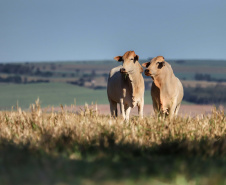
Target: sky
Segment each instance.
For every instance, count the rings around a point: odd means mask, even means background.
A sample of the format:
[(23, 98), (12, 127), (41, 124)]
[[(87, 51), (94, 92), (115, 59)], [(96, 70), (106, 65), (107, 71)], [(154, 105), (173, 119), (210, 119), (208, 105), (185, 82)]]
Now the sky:
[(226, 0), (220, 0), (5, 0), (4, 0), (0, 0), (0, 63), (9, 62), (62, 61), (100, 60), (113, 59), (115, 56), (122, 55), (129, 50), (133, 50), (139, 55), (140, 59), (145, 59), (161, 55), (169, 59), (226, 59)]

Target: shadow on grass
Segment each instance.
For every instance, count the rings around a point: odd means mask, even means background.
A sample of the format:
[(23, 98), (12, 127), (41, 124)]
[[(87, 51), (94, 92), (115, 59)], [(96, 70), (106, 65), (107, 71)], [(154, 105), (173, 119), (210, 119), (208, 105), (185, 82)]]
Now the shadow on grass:
[[(93, 144), (71, 142), (70, 138), (63, 135), (54, 142), (56, 146), (46, 147), (44, 142), (42, 146), (50, 152), (44, 152), (43, 147), (37, 148), (31, 147), (31, 144), (15, 144), (2, 140), (0, 142), (0, 184), (93, 184), (110, 184), (110, 182), (117, 182), (117, 184), (147, 184), (153, 180), (157, 180), (163, 182), (172, 183), (178, 174), (184, 175), (188, 181), (194, 181), (200, 184), (225, 184), (226, 163), (225, 156), (226, 138), (219, 138), (215, 141), (211, 141), (204, 137), (201, 141), (189, 141), (185, 140), (179, 141), (171, 141), (165, 140), (162, 144), (151, 147), (144, 147), (133, 144), (115, 144), (114, 133), (107, 135), (102, 135), (98, 140), (99, 145)], [(45, 136), (42, 141), (47, 141)], [(91, 143), (97, 143), (96, 140)]]

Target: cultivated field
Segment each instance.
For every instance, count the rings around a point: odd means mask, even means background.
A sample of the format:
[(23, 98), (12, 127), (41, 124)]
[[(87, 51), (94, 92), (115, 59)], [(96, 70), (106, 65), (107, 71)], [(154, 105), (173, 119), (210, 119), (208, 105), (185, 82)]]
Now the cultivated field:
[[(119, 62), (113, 61), (101, 61), (59, 62), (46, 62), (11, 64), (0, 64), (0, 110), (11, 110), (12, 107), (20, 106), (24, 109), (28, 109), (31, 102), (33, 102), (39, 97), (42, 107), (66, 105), (71, 105), (76, 98), (76, 105), (83, 105), (86, 103), (108, 104), (106, 89), (108, 74), (111, 68), (119, 65)], [(175, 74), (182, 82), (184, 87), (189, 89), (197, 87), (201, 87), (203, 88), (210, 87), (214, 88), (218, 85), (222, 85), (222, 90), (226, 85), (226, 61), (220, 60), (169, 60), (168, 62), (171, 64)], [(145, 104), (152, 104), (150, 93), (150, 89), (152, 81), (151, 78), (144, 75), (146, 89), (145, 96)], [(211, 95), (211, 92), (199, 92), (199, 94), (196, 93), (196, 97), (199, 96), (203, 99), (198, 102), (207, 104), (208, 101), (202, 100), (206, 97), (210, 99)], [(222, 100), (216, 99), (211, 104), (215, 102), (218, 104), (225, 104), (225, 98), (223, 95)], [(190, 100), (191, 97), (185, 97), (184, 99), (193, 103), (198, 103)], [(199, 74), (199, 80), (195, 79), (195, 75)], [(140, 60), (140, 63), (149, 61), (147, 60)], [(189, 103), (184, 100), (184, 104)], [(193, 95), (191, 92), (189, 96)]]
[[(76, 105), (83, 105), (86, 103), (91, 104), (93, 101), (94, 105), (96, 102), (98, 105), (103, 104), (108, 104), (108, 101), (106, 89), (96, 90), (91, 89), (74, 85), (63, 83), (39, 83), (37, 84), (0, 84), (1, 88), (0, 95), (0, 110), (11, 110), (13, 106), (14, 108), (18, 105), (24, 109), (28, 109), (31, 102), (35, 102), (35, 100), (39, 97), (42, 108), (47, 107), (55, 106), (66, 105), (70, 106), (75, 100)], [(150, 89), (145, 92), (145, 104), (152, 104), (150, 93)], [(189, 103), (183, 100), (183, 104), (187, 104)]]
[(38, 97), (43, 108), (44, 107), (52, 106), (69, 105), (74, 104), (74, 100), (76, 99), (76, 105), (83, 105), (86, 103), (90, 104), (93, 103), (104, 104), (108, 103), (106, 90), (95, 90), (69, 84), (63, 83), (40, 83), (36, 84), (1, 84), (0, 99), (0, 109), (7, 110), (11, 110), (12, 106), (15, 108), (18, 102), (19, 106), (24, 109), (28, 109), (31, 102), (35, 102)]
[(226, 120), (224, 112), (214, 109), (210, 115), (199, 115), (195, 117), (179, 117), (171, 122), (165, 121), (157, 117), (147, 116), (142, 120), (134, 115), (127, 124), (121, 118), (113, 119), (105, 115), (99, 115), (95, 106), (90, 108), (86, 107), (80, 110), (79, 113), (69, 112), (62, 107), (60, 111), (47, 113), (42, 110), (38, 100), (36, 104), (32, 105), (30, 111), (24, 111), (19, 108), (15, 111), (0, 111), (0, 184), (99, 184), (117, 184), (121, 185), (128, 184), (144, 184), (163, 185), (170, 184), (183, 185), (187, 184), (216, 185), (226, 184), (225, 176), (226, 170)]

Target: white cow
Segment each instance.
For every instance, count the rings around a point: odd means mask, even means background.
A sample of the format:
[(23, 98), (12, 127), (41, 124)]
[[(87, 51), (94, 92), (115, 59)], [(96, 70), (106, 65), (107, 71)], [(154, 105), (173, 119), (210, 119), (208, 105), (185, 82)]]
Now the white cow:
[(153, 80), (151, 91), (151, 94), (153, 102), (153, 106), (155, 113), (159, 113), (162, 115), (169, 115), (169, 118), (172, 119), (174, 115), (177, 115), (180, 107), (181, 102), (183, 98), (183, 87), (181, 82), (180, 81), (174, 74), (170, 64), (165, 61), (163, 56), (158, 56), (154, 58), (149, 62), (143, 63), (142, 66), (146, 67), (145, 71), (145, 75), (147, 76), (151, 76)]
[(110, 71), (110, 72), (108, 80), (107, 89), (107, 93), (110, 105), (111, 115), (113, 116), (117, 116), (117, 103), (121, 104), (120, 105), (120, 108), (123, 118), (128, 121), (129, 120), (129, 116), (131, 109), (137, 105), (138, 107), (138, 112), (140, 117), (143, 118), (144, 95), (144, 91), (145, 89), (144, 84), (144, 80), (142, 75), (143, 69), (141, 65), (140, 65), (138, 61), (139, 57), (140, 56), (136, 55), (134, 51), (128, 51), (122, 56), (118, 56), (114, 57), (115, 60), (124, 64), (114, 68)]

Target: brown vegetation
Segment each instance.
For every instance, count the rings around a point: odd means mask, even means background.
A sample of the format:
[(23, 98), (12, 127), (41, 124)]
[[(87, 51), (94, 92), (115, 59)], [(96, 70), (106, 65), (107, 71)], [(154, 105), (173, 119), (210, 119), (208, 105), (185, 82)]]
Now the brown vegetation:
[[(141, 120), (136, 117), (132, 118), (129, 123), (125, 123), (121, 118), (113, 119), (108, 116), (98, 115), (97, 111), (87, 107), (78, 114), (65, 111), (62, 106), (61, 112), (43, 113), (38, 102), (36, 104), (31, 106), (31, 112), (26, 112), (18, 108), (18, 111), (4, 112), (0, 112), (0, 138), (17, 144), (26, 143), (30, 143), (30, 147), (35, 148), (42, 148), (47, 152), (57, 144), (56, 142), (63, 134), (68, 140), (67, 144), (75, 142), (79, 144), (84, 143), (97, 146), (103, 144), (107, 146), (110, 144), (107, 140), (110, 135), (112, 135), (115, 144), (136, 144), (142, 147), (150, 147), (161, 144), (163, 140), (174, 141), (174, 140), (199, 141), (204, 138), (208, 138), (210, 146), (220, 138), (225, 138), (226, 128), (224, 111), (213, 110), (211, 115), (200, 115), (193, 118), (191, 117), (179, 117), (175, 119), (170, 123), (159, 118), (158, 117), (148, 116)], [(205, 152), (209, 155), (215, 155), (217, 151), (211, 147)], [(221, 155), (226, 154), (225, 145), (225, 140), (221, 150)], [(198, 149), (192, 143), (189, 150)], [(103, 136), (103, 143), (99, 143)]]
[[(181, 183), (175, 182), (178, 178), (183, 179), (184, 184), (196, 183), (201, 184), (224, 184), (225, 167), (224, 167), (226, 152), (226, 123), (224, 111), (213, 109), (211, 115), (201, 115), (194, 117), (179, 117), (169, 123), (157, 117), (147, 116), (142, 120), (137, 117), (132, 117), (128, 123), (124, 122), (121, 118), (113, 119), (105, 115), (99, 115), (94, 105), (91, 109), (86, 106), (77, 113), (67, 111), (62, 107), (60, 112), (55, 112), (45, 113), (41, 108), (38, 101), (31, 107), (31, 111), (25, 112), (19, 108), (15, 111), (1, 111), (0, 114), (0, 182), (4, 184), (55, 184), (59, 183), (72, 184), (129, 184), (128, 179), (135, 180), (139, 184), (157, 184), (162, 181), (180, 185)], [(77, 108), (72, 105), (72, 109)], [(154, 180), (156, 177), (158, 181)]]

